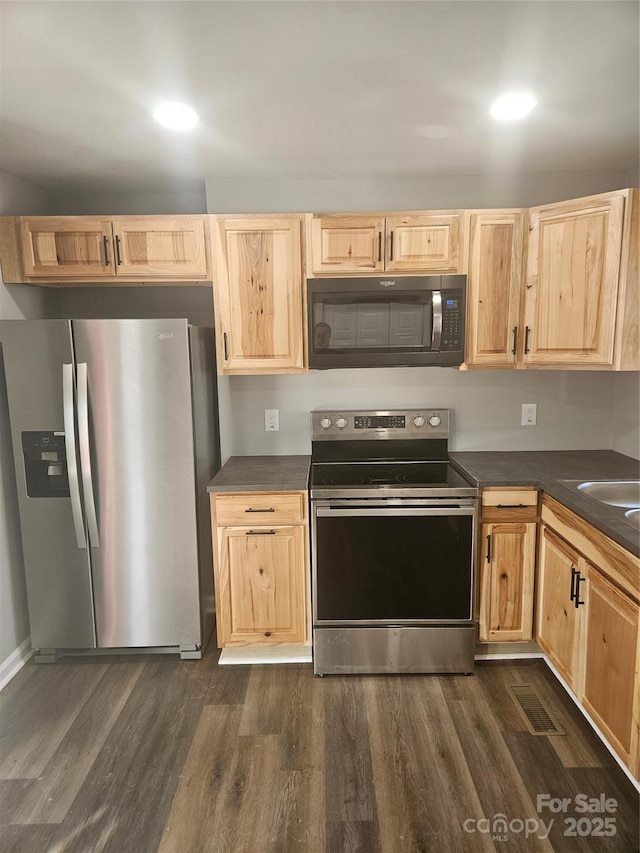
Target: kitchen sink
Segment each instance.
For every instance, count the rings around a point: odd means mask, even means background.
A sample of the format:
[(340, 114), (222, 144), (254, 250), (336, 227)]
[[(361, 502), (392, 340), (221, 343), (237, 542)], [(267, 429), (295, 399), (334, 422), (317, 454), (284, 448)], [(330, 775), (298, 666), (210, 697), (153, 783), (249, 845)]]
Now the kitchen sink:
[(628, 522), (632, 524), (636, 527), (640, 529), (640, 508), (636, 508), (625, 511), (625, 517)]
[(615, 481), (600, 481), (582, 482), (577, 487), (582, 493), (601, 502), (612, 506), (633, 509), (640, 509), (640, 480), (619, 480)]
[(617, 512), (620, 518), (631, 525), (640, 529), (640, 480), (611, 480), (593, 481), (571, 480), (558, 480), (557, 482), (565, 487), (582, 494), (593, 500), (610, 507)]

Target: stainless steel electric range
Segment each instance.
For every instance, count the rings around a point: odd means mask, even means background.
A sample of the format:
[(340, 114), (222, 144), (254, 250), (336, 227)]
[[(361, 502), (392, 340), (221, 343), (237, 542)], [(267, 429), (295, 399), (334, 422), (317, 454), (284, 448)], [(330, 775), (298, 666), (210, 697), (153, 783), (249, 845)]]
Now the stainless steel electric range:
[(397, 411), (312, 412), (311, 508), (312, 512), (312, 577), (314, 672), (319, 675), (369, 673), (472, 673), (474, 665), (474, 543), (477, 490), (448, 462), (449, 412), (441, 408)]

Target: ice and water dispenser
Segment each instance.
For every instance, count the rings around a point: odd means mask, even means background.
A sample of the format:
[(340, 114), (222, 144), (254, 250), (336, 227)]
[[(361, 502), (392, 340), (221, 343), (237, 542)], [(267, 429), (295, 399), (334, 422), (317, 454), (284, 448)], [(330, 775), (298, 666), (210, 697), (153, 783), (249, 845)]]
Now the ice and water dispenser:
[(24, 431), (22, 435), (22, 444), (24, 459), (27, 493), (30, 498), (45, 498), (70, 497), (64, 433)]

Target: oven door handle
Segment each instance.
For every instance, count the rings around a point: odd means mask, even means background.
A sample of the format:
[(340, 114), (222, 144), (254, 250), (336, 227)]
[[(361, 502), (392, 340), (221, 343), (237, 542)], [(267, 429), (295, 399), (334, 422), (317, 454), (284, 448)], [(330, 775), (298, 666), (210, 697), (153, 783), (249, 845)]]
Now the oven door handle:
[(409, 507), (405, 508), (399, 507), (388, 508), (378, 507), (357, 507), (349, 508), (326, 506), (328, 507), (316, 507), (316, 517), (377, 517), (387, 516), (396, 517), (421, 516), (473, 516), (475, 512), (474, 507), (447, 506), (429, 507)]

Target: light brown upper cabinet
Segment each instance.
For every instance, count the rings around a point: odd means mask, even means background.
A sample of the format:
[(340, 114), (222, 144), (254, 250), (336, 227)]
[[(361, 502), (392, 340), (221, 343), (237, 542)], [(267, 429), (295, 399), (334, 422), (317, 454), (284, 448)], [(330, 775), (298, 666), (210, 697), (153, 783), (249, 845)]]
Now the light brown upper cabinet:
[(624, 190), (531, 209), (529, 213), (528, 261), (524, 303), (523, 366), (572, 366), (638, 369), (638, 279), (637, 275), (638, 237), (637, 191)]
[(302, 216), (283, 216), (274, 217), (215, 217), (213, 223), (216, 266), (214, 293), (218, 354), (218, 372), (224, 374), (298, 373), (305, 371), (304, 322), (305, 310), (301, 254), (302, 232)]
[[(211, 280), (208, 258), (208, 217), (178, 217), (156, 216), (143, 218), (129, 217), (110, 218), (98, 217), (35, 217), (18, 219), (23, 273), (20, 280), (42, 284), (60, 284), (65, 286), (97, 280), (113, 283), (144, 281), (161, 282)], [(12, 268), (19, 270), (17, 262)]]
[(369, 215), (349, 214), (308, 214), (306, 218), (307, 234), (307, 252), (313, 275), (332, 275), (376, 272), (457, 273), (461, 271), (461, 215), (459, 211), (430, 211), (422, 213), (373, 214)]
[(517, 210), (484, 210), (468, 211), (469, 247), (467, 276), (467, 338), (466, 365), (477, 367), (515, 367), (518, 359), (520, 299), (523, 265), (525, 211)]

